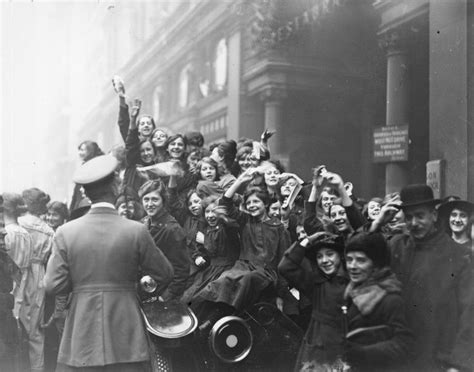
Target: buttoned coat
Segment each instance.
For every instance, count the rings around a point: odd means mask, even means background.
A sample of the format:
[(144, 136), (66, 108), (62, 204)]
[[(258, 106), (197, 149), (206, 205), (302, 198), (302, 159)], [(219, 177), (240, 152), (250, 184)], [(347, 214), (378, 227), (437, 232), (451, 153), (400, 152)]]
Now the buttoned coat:
[(391, 267), (403, 285), (403, 295), (407, 308), (407, 318), (409, 325), (413, 330), (416, 338), (416, 359), (412, 370), (421, 371), (427, 371), (446, 370), (449, 365), (462, 370), (472, 370), (474, 363), (474, 354), (472, 328), (473, 314), (473, 291), (469, 252), (466, 248), (456, 243), (444, 232), (439, 231), (421, 240), (416, 240), (408, 234), (397, 234), (389, 242), (392, 253)]
[(149, 357), (147, 338), (136, 294), (136, 282), (140, 268), (152, 276), (158, 282), (158, 293), (161, 293), (172, 279), (173, 271), (169, 262), (163, 254), (155, 245), (151, 236), (143, 224), (122, 218), (111, 208), (102, 207), (91, 209), (87, 215), (59, 227), (54, 240), (53, 254), (48, 264), (45, 282), (47, 291), (56, 294), (73, 294), (59, 350), (58, 362), (75, 367), (100, 366), (117, 363), (147, 361)]

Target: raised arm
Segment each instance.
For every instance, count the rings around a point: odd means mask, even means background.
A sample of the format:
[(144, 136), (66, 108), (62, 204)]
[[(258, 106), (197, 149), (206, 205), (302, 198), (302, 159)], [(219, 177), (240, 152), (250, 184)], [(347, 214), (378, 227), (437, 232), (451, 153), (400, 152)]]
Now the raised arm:
[(129, 130), (130, 122), (129, 108), (124, 95), (119, 95), (119, 109), (118, 120), (117, 122), (121, 136), (124, 142), (126, 142), (127, 135)]

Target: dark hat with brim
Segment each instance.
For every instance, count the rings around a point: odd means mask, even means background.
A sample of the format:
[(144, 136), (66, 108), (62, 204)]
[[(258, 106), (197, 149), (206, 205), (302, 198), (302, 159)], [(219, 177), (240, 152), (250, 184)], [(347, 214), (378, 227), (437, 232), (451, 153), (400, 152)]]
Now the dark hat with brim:
[(434, 206), (440, 203), (440, 199), (435, 199), (431, 187), (425, 184), (413, 184), (403, 187), (400, 193), (400, 198), (402, 202), (401, 207), (402, 209), (410, 207), (425, 205), (430, 206)]
[(75, 173), (73, 177), (73, 181), (77, 184), (84, 185), (88, 185), (103, 180), (109, 176), (117, 169), (118, 163), (117, 159), (113, 156), (109, 154), (105, 155), (98, 156), (86, 162), (79, 167)]
[(464, 211), (468, 214), (470, 215), (473, 213), (474, 209), (474, 204), (468, 201), (462, 200), (453, 200), (444, 203), (440, 205), (438, 209), (438, 213), (442, 216), (449, 216), (449, 215), (453, 209), (458, 209)]
[(323, 248), (331, 249), (335, 251), (342, 257), (344, 252), (344, 242), (342, 237), (338, 235), (327, 232), (320, 232), (318, 237), (311, 245), (306, 251), (306, 256), (310, 259), (314, 261), (316, 260), (317, 254), (318, 251)]

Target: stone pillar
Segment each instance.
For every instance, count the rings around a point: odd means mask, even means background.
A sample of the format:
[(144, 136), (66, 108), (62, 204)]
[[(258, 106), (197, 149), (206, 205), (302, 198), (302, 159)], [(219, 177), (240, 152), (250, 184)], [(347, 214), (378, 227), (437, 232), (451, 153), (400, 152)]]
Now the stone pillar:
[[(394, 125), (398, 126), (408, 124), (409, 92), (408, 57), (404, 44), (405, 38), (399, 30), (391, 30), (383, 35), (380, 44), (387, 51), (387, 92), (386, 115), (386, 126)], [(409, 182), (408, 173), (404, 162), (394, 162), (392, 163), (387, 163), (385, 173), (386, 177), (385, 184), (385, 192), (388, 193), (398, 191)]]
[(287, 95), (286, 90), (281, 88), (275, 88), (271, 87), (264, 90), (260, 96), (264, 103), (265, 120), (264, 121), (264, 128), (268, 129), (275, 132), (273, 136), (269, 141), (270, 149), (272, 157), (280, 158), (284, 163), (288, 156), (283, 152), (287, 150), (285, 141), (284, 124), (282, 118), (282, 106)]

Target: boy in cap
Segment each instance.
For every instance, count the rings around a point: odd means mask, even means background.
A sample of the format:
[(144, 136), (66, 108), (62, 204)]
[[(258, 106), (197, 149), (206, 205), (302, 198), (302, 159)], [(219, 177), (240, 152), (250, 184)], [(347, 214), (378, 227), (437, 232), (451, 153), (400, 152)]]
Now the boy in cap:
[(85, 215), (58, 228), (54, 239), (53, 252), (47, 268), (45, 283), (47, 292), (57, 294), (72, 294), (71, 303), (65, 325), (58, 356), (58, 370), (68, 371), (84, 369), (88, 371), (142, 371), (150, 357), (148, 349), (147, 339), (136, 295), (135, 285), (139, 269), (153, 277), (158, 284), (158, 293), (162, 292), (170, 282), (173, 275), (172, 268), (168, 260), (155, 245), (152, 238), (144, 225), (119, 216), (113, 205), (116, 197), (114, 178), (117, 161), (113, 156), (105, 155), (97, 157), (82, 165), (75, 174), (74, 181), (83, 186), (92, 203), (90, 211)]
[[(403, 284), (403, 295), (407, 308), (407, 320), (414, 332), (416, 340), (415, 361), (412, 367), (412, 371), (473, 371), (472, 321), (473, 317), (472, 282), (469, 256), (467, 250), (453, 241), (446, 233), (437, 228), (438, 213), (435, 206), (440, 202), (433, 197), (433, 191), (428, 185), (416, 184), (404, 187), (400, 192), (401, 206), (405, 215), (408, 234), (396, 234), (389, 242), (391, 250), (391, 267)], [(383, 207), (377, 219), (372, 223), (371, 230), (377, 230), (393, 217), (400, 208), (390, 203)]]

